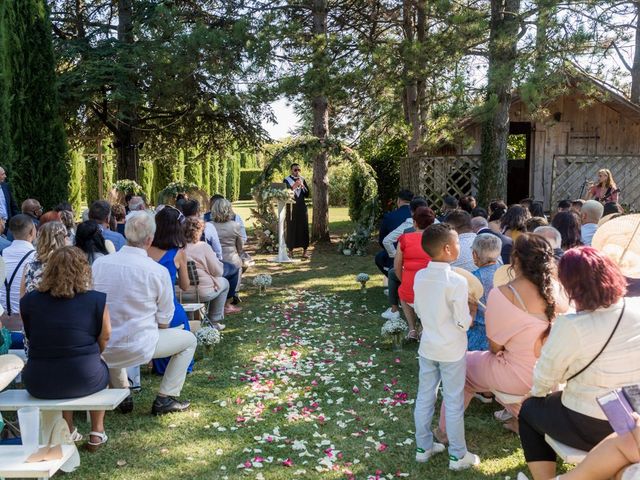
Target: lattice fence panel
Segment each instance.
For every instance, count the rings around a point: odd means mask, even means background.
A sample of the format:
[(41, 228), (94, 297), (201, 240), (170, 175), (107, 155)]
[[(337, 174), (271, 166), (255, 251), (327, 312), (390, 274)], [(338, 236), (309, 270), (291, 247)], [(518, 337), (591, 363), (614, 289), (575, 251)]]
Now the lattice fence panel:
[(418, 177), (418, 184), (417, 193), (425, 197), (431, 206), (440, 208), (444, 196), (448, 194), (457, 197), (468, 195), (477, 195), (477, 190), (480, 160), (480, 155), (460, 155), (455, 156), (421, 157), (413, 163), (415, 170), (409, 173)]
[[(579, 198), (585, 180), (595, 180), (598, 169), (607, 168), (611, 171), (618, 186), (621, 190), (619, 203), (630, 206), (634, 211), (640, 209), (640, 156), (565, 156), (555, 155), (553, 162), (552, 189), (552, 209), (561, 199), (572, 199)], [(583, 199), (587, 191), (586, 185), (583, 194)]]

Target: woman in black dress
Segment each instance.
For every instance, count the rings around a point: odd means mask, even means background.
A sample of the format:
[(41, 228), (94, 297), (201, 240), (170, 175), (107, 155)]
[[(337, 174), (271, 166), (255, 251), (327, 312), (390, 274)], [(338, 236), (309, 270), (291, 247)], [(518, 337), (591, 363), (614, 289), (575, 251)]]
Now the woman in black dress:
[[(75, 247), (65, 246), (54, 251), (49, 258), (40, 283), (36, 290), (26, 294), (20, 301), (20, 311), (24, 325), (25, 334), (29, 342), (29, 358), (23, 373), (23, 378), (27, 391), (36, 398), (47, 399), (60, 399), (84, 397), (107, 388), (109, 381), (108, 367), (100, 357), (110, 337), (111, 328), (109, 315), (106, 304), (106, 294), (91, 290), (91, 272), (85, 253)], [(91, 411), (92, 430), (89, 435), (88, 449), (95, 450), (108, 440), (104, 432), (104, 411)], [(71, 432), (75, 432), (73, 424), (73, 412), (62, 412)], [(79, 435), (75, 433), (74, 438), (79, 441)]]
[(294, 191), (294, 205), (287, 205), (286, 226), (286, 244), (292, 257), (294, 248), (303, 248), (303, 258), (309, 258), (307, 251), (309, 244), (309, 234), (308, 213), (305, 199), (310, 196), (310, 190), (304, 178), (300, 174), (301, 169), (299, 164), (295, 163), (291, 165), (291, 175), (285, 178), (284, 182), (286, 186)]

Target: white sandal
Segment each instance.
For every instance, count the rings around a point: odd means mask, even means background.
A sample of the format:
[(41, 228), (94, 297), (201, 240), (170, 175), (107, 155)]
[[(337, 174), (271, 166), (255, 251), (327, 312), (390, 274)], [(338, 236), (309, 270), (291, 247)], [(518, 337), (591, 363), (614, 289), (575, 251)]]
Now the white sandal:
[(83, 435), (78, 432), (77, 428), (74, 428), (73, 432), (70, 433), (70, 440), (75, 443), (79, 442), (83, 440)]
[[(100, 432), (92, 431), (88, 434), (89, 439), (86, 444), (88, 450), (93, 452), (100, 448), (104, 444), (108, 441), (108, 437), (105, 432)], [(91, 436), (95, 437), (99, 437), (100, 441), (96, 443), (91, 441)]]

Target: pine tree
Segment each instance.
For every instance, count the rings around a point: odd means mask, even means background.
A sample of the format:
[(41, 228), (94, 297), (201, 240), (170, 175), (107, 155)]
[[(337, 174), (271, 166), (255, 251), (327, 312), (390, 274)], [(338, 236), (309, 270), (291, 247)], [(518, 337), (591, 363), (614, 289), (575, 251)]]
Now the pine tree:
[(239, 197), (240, 181), (240, 158), (238, 153), (225, 155), (227, 168), (226, 179), (226, 191), (225, 195), (231, 202), (237, 201)]
[(36, 197), (46, 210), (63, 201), (67, 201), (69, 192), (69, 160), (64, 129), (60, 116), (56, 86), (55, 63), (51, 39), (51, 25), (45, 0), (21, 0), (0, 2), (0, 29), (3, 33), (3, 42), (1, 50), (4, 82), (4, 96), (8, 102), (0, 113), (8, 131), (11, 141), (10, 151), (4, 146), (3, 153), (10, 155), (4, 159), (11, 179), (16, 198), (20, 201), (28, 197)]

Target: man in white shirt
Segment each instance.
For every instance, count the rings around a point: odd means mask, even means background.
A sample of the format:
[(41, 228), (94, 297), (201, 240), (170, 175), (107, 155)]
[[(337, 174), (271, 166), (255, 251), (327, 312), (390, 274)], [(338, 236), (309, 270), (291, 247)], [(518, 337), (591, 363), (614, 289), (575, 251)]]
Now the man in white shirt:
[[(19, 313), (20, 291), (20, 287), (24, 270), (26, 263), (32, 258), (35, 251), (32, 243), (36, 236), (36, 228), (30, 216), (23, 214), (19, 214), (12, 217), (9, 223), (9, 228), (13, 234), (14, 239), (10, 245), (3, 249), (2, 254), (6, 268), (6, 283), (0, 289), (0, 302), (5, 311), (8, 315)], [(7, 302), (7, 290), (9, 290), (9, 302)]]
[(588, 200), (583, 205), (580, 211), (580, 215), (582, 224), (581, 229), (581, 238), (584, 245), (590, 246), (594, 235), (598, 227), (598, 223), (602, 217), (604, 209), (603, 205), (599, 202), (595, 200)]
[(473, 231), (471, 222), (472, 216), (464, 210), (455, 210), (446, 215), (445, 222), (452, 226), (458, 232), (460, 247), (460, 254), (457, 260), (450, 265), (454, 267), (459, 267), (471, 272), (477, 269), (473, 260), (472, 249), (472, 245), (477, 235)]
[[(156, 228), (153, 216), (146, 212), (131, 212), (125, 227), (127, 243), (120, 251), (97, 259), (92, 266), (94, 288), (107, 294), (107, 304), (110, 312), (112, 329), (111, 337), (103, 354), (109, 369), (112, 387), (129, 388), (126, 368), (147, 363), (154, 358), (171, 357), (152, 408), (152, 413), (156, 415), (186, 410), (190, 406), (189, 402), (178, 400), (187, 373), (187, 369), (194, 355), (197, 343), (195, 336), (189, 331), (167, 328), (174, 315), (173, 288), (167, 270), (148, 256), (147, 251), (153, 240)], [(121, 406), (120, 411), (127, 413), (133, 409), (133, 401), (130, 395)]]

